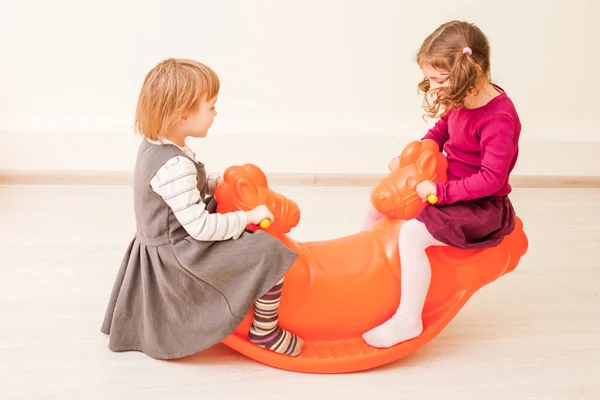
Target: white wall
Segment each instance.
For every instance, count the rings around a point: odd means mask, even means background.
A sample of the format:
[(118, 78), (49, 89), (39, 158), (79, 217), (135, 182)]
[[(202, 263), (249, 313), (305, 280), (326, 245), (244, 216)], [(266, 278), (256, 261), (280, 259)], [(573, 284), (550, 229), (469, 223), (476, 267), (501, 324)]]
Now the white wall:
[[(0, 0), (0, 36), (2, 40), (0, 70), (0, 130), (2, 137), (0, 170), (29, 168), (17, 155), (29, 145), (39, 157), (60, 137), (68, 139), (68, 151), (85, 152), (86, 137), (96, 143), (96, 153), (123, 142), (133, 149), (130, 134), (138, 90), (146, 72), (161, 59), (172, 56), (198, 59), (214, 67), (222, 79), (218, 119), (212, 131), (212, 135), (306, 135), (373, 136), (417, 138), (426, 130), (416, 86), (421, 74), (412, 58), (425, 36), (441, 23), (452, 18), (475, 21), (491, 40), (493, 77), (514, 99), (523, 120), (523, 141), (600, 141), (600, 130), (597, 123), (600, 85), (597, 68), (600, 63), (600, 5), (593, 0), (563, 0), (483, 2), (476, 0), (409, 0), (405, 1), (281, 0), (200, 0), (192, 1), (122, 0), (85, 1), (79, 0)], [(38, 159), (37, 169), (114, 169), (114, 162), (127, 168), (132, 155), (129, 149), (120, 160), (105, 158), (93, 165), (73, 163), (62, 165)]]

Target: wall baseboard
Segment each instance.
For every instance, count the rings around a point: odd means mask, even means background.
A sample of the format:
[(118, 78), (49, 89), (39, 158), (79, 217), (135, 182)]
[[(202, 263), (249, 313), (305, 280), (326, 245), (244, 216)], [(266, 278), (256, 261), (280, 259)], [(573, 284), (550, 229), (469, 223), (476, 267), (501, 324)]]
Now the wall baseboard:
[[(372, 186), (388, 173), (387, 164), (391, 158), (399, 155), (402, 150), (415, 136), (390, 137), (371, 135), (352, 136), (336, 135), (217, 135), (198, 140), (192, 140), (188, 143), (209, 171), (224, 171), (228, 166), (253, 163), (266, 172), (272, 185), (321, 185)], [(140, 137), (126, 132), (28, 132), (0, 131), (0, 184), (130, 184)], [(512, 174), (512, 185), (518, 187), (600, 187), (600, 141), (560, 141), (528, 139), (526, 133), (521, 140), (519, 160)]]
[[(365, 135), (360, 136), (328, 135), (283, 135), (213, 135), (203, 139), (189, 140), (189, 145), (210, 171), (224, 171), (228, 166), (252, 163), (271, 173), (363, 175), (361, 174), (386, 174), (389, 160), (398, 155), (409, 142), (416, 139), (418, 135), (390, 137)], [(0, 171), (31, 172), (47, 171), (52, 172), (120, 173), (133, 170), (140, 138), (130, 133), (76, 132), (20, 132), (0, 131)], [(569, 141), (533, 140), (524, 135), (520, 144), (519, 160), (513, 172), (513, 176), (600, 176), (600, 141)]]
[[(0, 173), (0, 184), (5, 185), (130, 185), (133, 177), (131, 172), (83, 171), (51, 171), (47, 172), (35, 171), (6, 171)], [(387, 175), (381, 174), (345, 174), (323, 173), (267, 173), (269, 184), (273, 186), (374, 186)], [(512, 187), (531, 188), (600, 188), (600, 176), (528, 176), (518, 175), (512, 177), (511, 182)], [(210, 173), (216, 175), (219, 173)]]

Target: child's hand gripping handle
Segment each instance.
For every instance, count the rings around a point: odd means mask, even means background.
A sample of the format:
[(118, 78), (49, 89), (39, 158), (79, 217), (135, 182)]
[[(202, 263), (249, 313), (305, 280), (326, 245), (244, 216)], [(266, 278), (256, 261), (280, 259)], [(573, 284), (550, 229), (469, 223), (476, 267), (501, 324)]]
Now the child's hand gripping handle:
[(261, 228), (266, 229), (269, 227), (274, 219), (273, 215), (269, 209), (264, 205), (260, 205), (252, 210), (247, 212), (248, 223), (254, 225), (260, 225)]

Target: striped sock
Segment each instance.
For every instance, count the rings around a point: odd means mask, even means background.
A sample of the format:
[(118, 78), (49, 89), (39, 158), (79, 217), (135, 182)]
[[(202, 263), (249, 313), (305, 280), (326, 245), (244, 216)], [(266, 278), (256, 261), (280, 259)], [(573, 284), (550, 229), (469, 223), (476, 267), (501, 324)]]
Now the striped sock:
[(296, 356), (300, 353), (303, 343), (303, 341), (295, 335), (283, 329), (278, 326), (278, 314), (283, 284), (283, 277), (273, 288), (255, 303), (253, 322), (249, 334), (249, 338), (251, 342), (260, 347), (265, 348), (284, 355)]

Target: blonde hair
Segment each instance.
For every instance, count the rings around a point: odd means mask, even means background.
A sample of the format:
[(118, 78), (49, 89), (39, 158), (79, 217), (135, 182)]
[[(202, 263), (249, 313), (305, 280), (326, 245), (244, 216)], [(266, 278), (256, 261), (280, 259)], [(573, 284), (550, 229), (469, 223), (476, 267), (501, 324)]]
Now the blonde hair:
[[(427, 64), (440, 71), (448, 71), (450, 86), (437, 89), (433, 100), (426, 95), (424, 101), (424, 108), (429, 117), (436, 117), (441, 112), (446, 112), (454, 108), (462, 108), (466, 97), (470, 91), (478, 88), (485, 78), (490, 79), (490, 48), (487, 38), (478, 27), (471, 23), (460, 21), (451, 21), (441, 25), (426, 38), (417, 54), (416, 61), (420, 66)], [(418, 86), (420, 92), (426, 94), (430, 89), (430, 82), (425, 78)]]
[(169, 58), (161, 62), (148, 72), (142, 86), (137, 105), (135, 119), (135, 130), (144, 137), (153, 140), (158, 140), (164, 138), (174, 125), (184, 114), (198, 110), (202, 99), (210, 100), (217, 96), (220, 88), (220, 84), (217, 74), (209, 67), (195, 60)]

